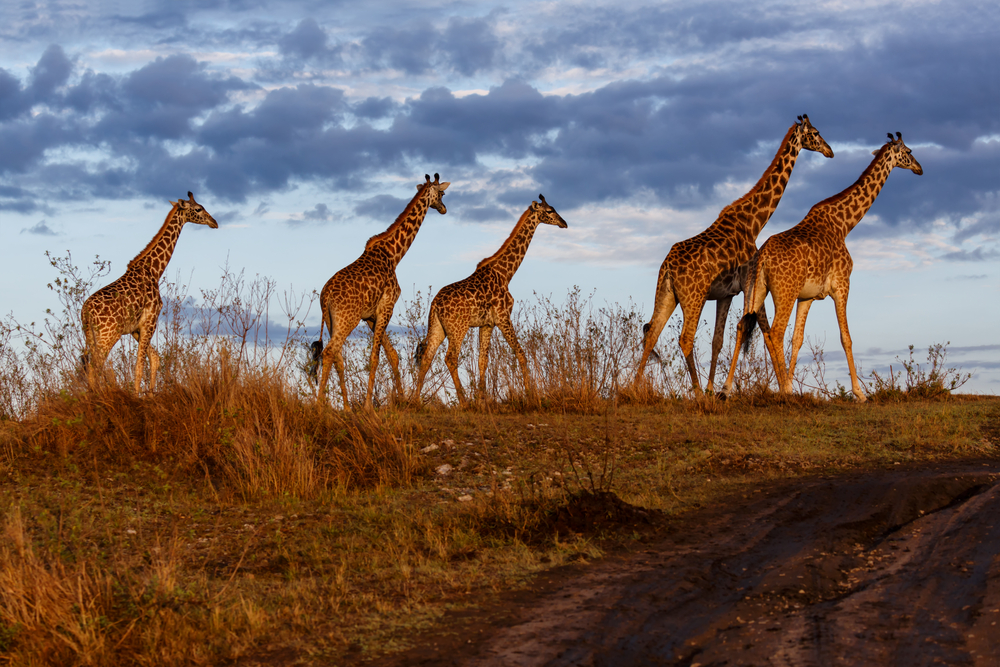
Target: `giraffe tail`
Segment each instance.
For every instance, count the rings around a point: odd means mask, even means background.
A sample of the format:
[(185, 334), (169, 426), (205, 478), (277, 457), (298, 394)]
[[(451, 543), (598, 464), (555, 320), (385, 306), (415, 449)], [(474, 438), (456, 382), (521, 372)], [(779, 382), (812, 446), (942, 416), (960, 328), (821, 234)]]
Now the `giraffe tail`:
[(426, 340), (422, 340), (417, 345), (413, 360), (415, 364), (419, 364), (426, 350), (428, 345)]
[(758, 322), (756, 313), (752, 312), (742, 316), (739, 326), (743, 328), (744, 334), (742, 342), (742, 352), (745, 354), (749, 353), (752, 341), (753, 334), (756, 328)]
[[(655, 347), (650, 350), (650, 358), (654, 359), (657, 363), (662, 364), (662, 360)], [(643, 325), (643, 342), (644, 346), (648, 335), (649, 330), (651, 326), (651, 323), (647, 323)]]
[(310, 349), (309, 360), (307, 364), (307, 374), (313, 381), (317, 380), (322, 354), (324, 348), (323, 343), (323, 331), (325, 320), (321, 319), (321, 325), (318, 339), (310, 344)]
[(745, 354), (749, 353), (753, 338), (754, 332), (760, 320), (756, 311), (751, 309), (755, 303), (757, 290), (760, 286), (758, 279), (761, 269), (761, 253), (759, 249), (748, 263), (746, 276), (744, 284), (745, 312), (738, 326), (743, 329), (742, 352)]

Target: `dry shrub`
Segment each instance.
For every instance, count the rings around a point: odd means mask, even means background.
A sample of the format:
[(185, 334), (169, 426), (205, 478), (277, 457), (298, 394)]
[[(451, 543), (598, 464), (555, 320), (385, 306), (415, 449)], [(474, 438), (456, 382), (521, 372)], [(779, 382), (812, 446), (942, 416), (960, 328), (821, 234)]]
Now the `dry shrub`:
[(14, 665), (77, 665), (110, 666), (122, 664), (122, 656), (128, 655), (130, 664), (161, 665), (201, 664), (237, 657), (253, 644), (264, 625), (264, 614), (239, 596), (221, 588), (210, 601), (205, 599), (207, 588), (201, 587), (198, 594), (178, 576), (181, 564), (173, 546), (154, 550), (147, 568), (127, 568), (127, 564), (96, 559), (71, 562), (33, 547), (19, 508), (13, 506), (6, 515), (0, 549), (0, 661)]
[(183, 382), (171, 383), (151, 395), (139, 397), (112, 382), (89, 391), (64, 392), (48, 397), (24, 423), (21, 455), (51, 454), (85, 463), (97, 457), (120, 464), (140, 459), (179, 474), (203, 474), (246, 497), (292, 495), (308, 498), (327, 488), (409, 484), (417, 466), (411, 447), (400, 426), (381, 415), (332, 412), (303, 397), (276, 375), (249, 371), (235, 373), (223, 357), (218, 363), (184, 370)]

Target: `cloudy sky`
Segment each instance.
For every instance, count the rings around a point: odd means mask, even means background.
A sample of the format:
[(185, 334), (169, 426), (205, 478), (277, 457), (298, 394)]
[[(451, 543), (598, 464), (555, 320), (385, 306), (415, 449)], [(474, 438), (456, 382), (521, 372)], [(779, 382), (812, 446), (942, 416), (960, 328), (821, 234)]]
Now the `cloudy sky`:
[[(576, 284), (600, 303), (633, 301), (649, 314), (659, 265), (673, 243), (699, 232), (758, 179), (796, 115), (806, 113), (837, 153), (832, 161), (810, 153), (800, 159), (785, 197), (758, 242), (797, 223), (813, 204), (853, 183), (889, 131), (900, 131), (926, 173), (894, 172), (868, 216), (847, 239), (855, 262), (849, 310), (856, 357), (864, 371), (884, 368), (907, 348), (951, 341), (949, 360), (977, 375), (965, 389), (996, 394), (1000, 386), (1000, 80), (1000, 6), (992, 2), (868, 2), (748, 3), (741, 0), (682, 2), (352, 2), (265, 0), (31, 2), (16, 0), (0, 4), (0, 308), (25, 320), (38, 319), (49, 302), (45, 284), (54, 277), (43, 253), (69, 251), (82, 264), (97, 254), (113, 263), (113, 279), (159, 228), (170, 204), (190, 190), (220, 222), (220, 229), (186, 228), (168, 271), (197, 286), (216, 285), (223, 264), (272, 277), (284, 288), (315, 290), (360, 254), (365, 239), (390, 224), (428, 172), (449, 181), (446, 217), (432, 212), (397, 273), (405, 294), (462, 279), (501, 243), (518, 216), (540, 191), (569, 223), (569, 229), (541, 228), (511, 289), (522, 300), (538, 291), (558, 298)], [(824, 343), (836, 377), (848, 384), (830, 300), (812, 308), (806, 334)]]

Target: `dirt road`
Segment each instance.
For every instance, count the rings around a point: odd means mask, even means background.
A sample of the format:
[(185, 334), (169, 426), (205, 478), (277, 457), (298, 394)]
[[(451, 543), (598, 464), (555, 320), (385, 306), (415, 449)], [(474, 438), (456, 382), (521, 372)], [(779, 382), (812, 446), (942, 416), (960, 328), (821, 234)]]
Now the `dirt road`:
[(471, 626), (468, 640), (448, 641), (400, 656), (401, 664), (486, 666), (653, 665), (1000, 665), (1000, 463), (980, 461), (814, 479), (752, 494), (744, 502), (704, 511), (640, 554), (582, 567), (532, 597), (513, 603), (501, 627)]

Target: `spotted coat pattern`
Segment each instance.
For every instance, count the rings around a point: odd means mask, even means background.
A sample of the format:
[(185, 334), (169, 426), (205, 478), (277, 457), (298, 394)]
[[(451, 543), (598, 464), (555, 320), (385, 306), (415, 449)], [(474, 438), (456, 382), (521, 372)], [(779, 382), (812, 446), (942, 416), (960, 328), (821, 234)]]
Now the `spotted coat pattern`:
[(485, 379), (491, 335), (494, 327), (498, 326), (516, 356), (528, 392), (533, 390), (525, 356), (515, 334), (510, 318), (514, 302), (508, 285), (522, 262), (538, 224), (549, 224), (566, 229), (567, 224), (554, 208), (539, 194), (540, 202), (533, 201), (517, 222), (508, 238), (495, 254), (481, 261), (471, 276), (442, 288), (432, 301), (428, 323), (427, 336), (418, 348), (419, 371), (414, 395), (419, 398), (423, 383), (437, 349), (447, 336), (448, 342), (446, 364), (451, 374), (460, 403), (465, 404), (466, 399), (458, 374), (459, 353), (468, 330), (474, 327), (479, 329), (479, 359), (478, 388), (480, 397), (485, 395)]
[(344, 363), (341, 349), (347, 337), (363, 319), (373, 331), (373, 341), (370, 359), (369, 380), (364, 407), (370, 408), (380, 348), (384, 348), (392, 370), (396, 394), (402, 393), (398, 364), (398, 355), (384, 333), (393, 313), (394, 306), (401, 292), (396, 276), (396, 267), (411, 245), (429, 209), (445, 214), (447, 210), (441, 198), (450, 183), (440, 181), (436, 173), (433, 183), (427, 175), (426, 182), (418, 185), (416, 194), (396, 220), (386, 231), (369, 239), (361, 256), (353, 263), (337, 272), (323, 287), (320, 297), (322, 312), (320, 340), (324, 324), (330, 331), (330, 342), (321, 352), (322, 366), (317, 397), (320, 401), (325, 395), (331, 365), (336, 366), (345, 410), (350, 405), (347, 393)]
[(138, 348), (135, 375), (135, 392), (139, 393), (147, 357), (150, 365), (149, 390), (154, 390), (159, 360), (158, 355), (150, 344), (162, 305), (159, 282), (173, 253), (183, 226), (187, 222), (206, 225), (214, 229), (218, 227), (217, 221), (188, 192), (189, 199), (172, 202), (172, 207), (159, 231), (142, 252), (130, 261), (125, 274), (89, 297), (81, 310), (81, 318), (87, 349), (84, 355), (89, 381), (92, 386), (104, 365), (109, 352), (123, 335), (132, 335), (138, 342)]
[[(790, 393), (797, 356), (803, 341), (805, 321), (812, 302), (832, 296), (835, 305), (841, 340), (847, 358), (854, 394), (860, 402), (866, 400), (857, 377), (846, 315), (846, 308), (853, 262), (845, 242), (846, 236), (861, 220), (875, 201), (891, 171), (898, 167), (922, 174), (922, 168), (898, 134), (895, 140), (890, 133), (888, 142), (874, 153), (875, 157), (855, 183), (840, 193), (816, 204), (797, 225), (768, 239), (749, 264), (743, 319), (738, 327), (735, 352), (723, 391), (727, 395), (731, 389), (741, 346), (750, 339), (754, 325), (760, 324), (782, 393)], [(797, 301), (796, 316), (789, 366), (785, 367), (784, 334), (793, 306)], [(768, 292), (772, 297), (775, 313), (773, 323), (768, 325), (764, 302)]]
[(741, 269), (751, 258), (756, 250), (755, 240), (777, 207), (801, 150), (817, 151), (827, 157), (833, 157), (833, 151), (804, 114), (787, 132), (767, 170), (748, 193), (723, 209), (710, 227), (693, 237), (673, 245), (660, 268), (651, 320), (644, 328), (643, 350), (636, 378), (641, 378), (648, 359), (666, 323), (677, 305), (682, 306), (683, 326), (679, 342), (687, 364), (695, 392), (701, 394), (701, 388), (694, 360), (694, 343), (697, 326), (706, 300), (717, 301), (715, 330), (707, 389), (712, 392), (718, 355), (722, 345), (725, 325), (732, 298), (742, 290), (745, 268)]

